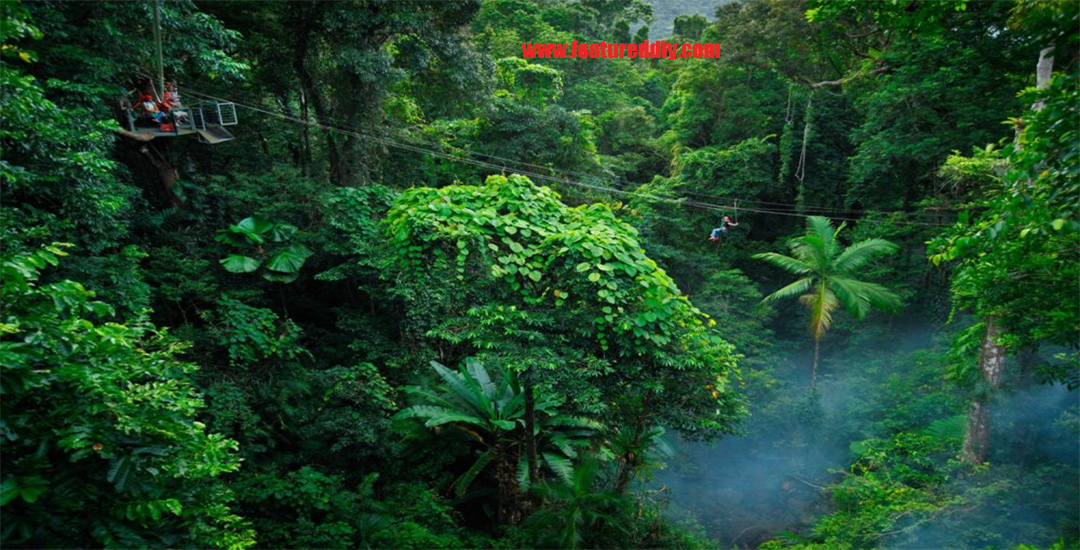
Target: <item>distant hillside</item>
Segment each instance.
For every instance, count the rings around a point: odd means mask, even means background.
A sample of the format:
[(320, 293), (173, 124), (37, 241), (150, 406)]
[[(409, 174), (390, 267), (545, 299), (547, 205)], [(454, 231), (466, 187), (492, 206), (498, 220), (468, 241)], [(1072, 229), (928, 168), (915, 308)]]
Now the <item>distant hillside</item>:
[(680, 15), (693, 14), (700, 14), (705, 16), (710, 20), (714, 19), (716, 7), (734, 0), (649, 0), (653, 7), (654, 21), (650, 26), (649, 38), (653, 40), (668, 38), (672, 35), (674, 18)]

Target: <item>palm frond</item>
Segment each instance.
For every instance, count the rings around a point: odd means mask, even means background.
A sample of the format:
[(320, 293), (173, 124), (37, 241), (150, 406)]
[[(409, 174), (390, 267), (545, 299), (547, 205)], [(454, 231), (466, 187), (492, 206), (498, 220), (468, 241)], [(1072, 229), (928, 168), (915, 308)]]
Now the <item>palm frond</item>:
[(813, 281), (811, 277), (805, 277), (794, 282), (784, 287), (765, 297), (762, 301), (767, 302), (776, 301), (781, 299), (785, 299), (804, 294), (808, 291)]
[(949, 440), (958, 441), (963, 439), (966, 431), (967, 423), (967, 415), (961, 414), (935, 420), (921, 432), (925, 434), (940, 440)]
[(766, 253), (753, 254), (752, 258), (759, 260), (765, 261), (769, 263), (793, 274), (800, 275), (812, 272), (812, 269), (807, 263), (798, 259), (775, 253), (770, 252)]
[(578, 453), (574, 447), (576, 441), (565, 434), (559, 433), (555, 433), (550, 437), (551, 444), (560, 450), (563, 454), (569, 458), (576, 458)]
[(654, 454), (659, 458), (673, 458), (676, 454), (675, 450), (664, 437), (665, 432), (664, 428), (658, 426), (653, 428), (642, 437), (651, 443), (648, 451)]
[(831, 277), (829, 282), (841, 303), (844, 304), (850, 314), (857, 319), (862, 319), (869, 311), (871, 306), (868, 298), (861, 294), (857, 288), (852, 284), (853, 282), (840, 277)]
[(432, 360), (431, 364), (447, 386), (456, 397), (473, 408), (476, 413), (480, 413), (485, 412), (488, 407), (485, 407), (480, 393), (475, 386), (468, 384), (465, 379), (467, 377), (461, 373), (452, 370)]
[(475, 358), (470, 357), (466, 359), (466, 369), (469, 374), (477, 383), (484, 394), (493, 398), (496, 394), (496, 385), (492, 380), (487, 370), (481, 362)]
[(836, 260), (834, 264), (837, 272), (842, 273), (848, 273), (866, 264), (876, 256), (884, 254), (890, 254), (896, 252), (899, 248), (895, 243), (882, 239), (869, 239), (852, 245), (846, 248)]
[(902, 304), (899, 296), (883, 286), (875, 283), (866, 282), (844, 277), (833, 276), (829, 279), (830, 285), (842, 302), (848, 309), (850, 313), (858, 319), (862, 319), (872, 309), (877, 309), (888, 312), (892, 312), (898, 310)]
[(807, 227), (807, 236), (813, 236), (820, 244), (821, 251), (826, 259), (830, 260), (835, 257), (838, 251), (838, 247), (837, 234), (846, 226), (843, 224), (838, 228), (834, 228), (832, 222), (829, 218), (821, 216), (812, 216), (808, 218)]
[(467, 414), (445, 407), (430, 405), (414, 405), (399, 412), (394, 418), (397, 419), (420, 418), (425, 419), (425, 426), (430, 427), (434, 427), (455, 422), (461, 422), (471, 424), (477, 426), (484, 426), (484, 421), (475, 416)]
[(789, 247), (794, 257), (795, 257), (816, 271), (821, 271), (824, 267), (828, 265), (828, 259), (824, 249), (824, 244), (819, 237), (812, 235), (806, 235), (792, 239), (789, 243)]

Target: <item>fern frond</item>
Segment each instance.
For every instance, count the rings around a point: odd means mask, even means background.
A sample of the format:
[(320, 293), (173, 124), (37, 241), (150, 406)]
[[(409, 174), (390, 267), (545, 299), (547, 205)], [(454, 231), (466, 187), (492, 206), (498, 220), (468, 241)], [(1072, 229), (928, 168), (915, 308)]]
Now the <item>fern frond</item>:
[(542, 456), (545, 462), (566, 485), (573, 485), (573, 479), (574, 469), (571, 461), (568, 459), (546, 451)]

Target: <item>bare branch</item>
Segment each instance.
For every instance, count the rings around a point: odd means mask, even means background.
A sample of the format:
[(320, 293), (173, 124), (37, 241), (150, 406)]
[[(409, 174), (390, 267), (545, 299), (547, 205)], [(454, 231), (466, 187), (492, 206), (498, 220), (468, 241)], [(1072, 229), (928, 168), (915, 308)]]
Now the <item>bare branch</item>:
[(880, 74), (891, 69), (889, 66), (883, 66), (868, 72), (858, 72), (837, 80), (825, 81), (815, 82), (817, 83), (805, 82), (812, 89), (817, 89), (832, 86), (842, 86), (860, 77)]
[(115, 130), (115, 132), (122, 136), (136, 141), (143, 142), (148, 142), (154, 139), (155, 136), (152, 134), (141, 134), (122, 129), (118, 130)]

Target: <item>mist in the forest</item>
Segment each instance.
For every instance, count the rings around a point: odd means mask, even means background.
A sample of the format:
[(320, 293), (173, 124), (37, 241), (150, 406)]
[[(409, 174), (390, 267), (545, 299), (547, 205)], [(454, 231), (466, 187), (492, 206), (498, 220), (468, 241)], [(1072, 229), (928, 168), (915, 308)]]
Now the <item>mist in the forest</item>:
[[(989, 461), (995, 468), (983, 486), (976, 486), (976, 478), (955, 478), (950, 481), (952, 490), (987, 491), (1002, 491), (1001, 496), (978, 503), (961, 503), (932, 520), (905, 524), (898, 528), (907, 530), (904, 540), (885, 546), (891, 550), (919, 550), (927, 548), (1011, 548), (1023, 544), (1046, 548), (1055, 543), (1066, 530), (1076, 530), (1080, 515), (1080, 493), (1076, 485), (1076, 469), (1080, 461), (1077, 452), (1079, 431), (1080, 395), (1059, 384), (1016, 388), (1002, 395), (993, 403), (991, 451)], [(1035, 476), (1015, 476), (1017, 470), (1029, 471), (1042, 465)]]
[(694, 518), (704, 526), (709, 536), (725, 547), (752, 547), (779, 531), (797, 529), (811, 525), (816, 514), (825, 510), (821, 487), (831, 479), (828, 469), (840, 467), (848, 454), (847, 449), (815, 445), (810, 440), (794, 445), (785, 445), (767, 436), (752, 436), (744, 438), (730, 438), (710, 447), (699, 443), (680, 445), (681, 455), (657, 480), (670, 491), (674, 513), (684, 513), (692, 509)]
[[(880, 361), (857, 359), (842, 369), (838, 360), (830, 364), (831, 371), (819, 379), (817, 399), (810, 396), (808, 375), (802, 387), (802, 372), (794, 373), (788, 391), (804, 395), (788, 395), (782, 410), (761, 404), (752, 409), (746, 435), (729, 437), (714, 444), (677, 442), (678, 453), (654, 480), (668, 492), (674, 513), (693, 517), (722, 548), (753, 548), (783, 532), (801, 532), (811, 527), (817, 517), (832, 510), (827, 486), (837, 481), (855, 457), (850, 447), (853, 441), (886, 434), (872, 433), (872, 423), (880, 419), (882, 388), (888, 378), (911, 367), (929, 339), (925, 331), (894, 338), (892, 349), (879, 349)], [(1070, 497), (1052, 488), (1046, 496), (1036, 482), (1032, 487), (1013, 487), (1018, 496), (1000, 498), (1001, 511), (982, 505), (966, 511), (959, 505), (935, 520), (901, 525), (904, 543), (894, 548), (978, 548), (994, 545), (1009, 547), (1022, 543), (1052, 543), (1060, 533), (1062, 519), (1080, 515), (1075, 494)], [(992, 462), (1007, 467), (1053, 462), (1076, 468), (1078, 395), (1061, 385), (1035, 385), (1005, 390), (993, 403)], [(876, 381), (867, 380), (866, 369), (877, 370)], [(810, 365), (800, 357), (786, 366)], [(974, 481), (960, 478), (949, 483), (970, 484)], [(1022, 502), (1027, 493), (1036, 503)], [(939, 418), (921, 419), (924, 426)], [(980, 483), (996, 483), (979, 477)], [(1007, 479), (998, 483), (1009, 488)]]

